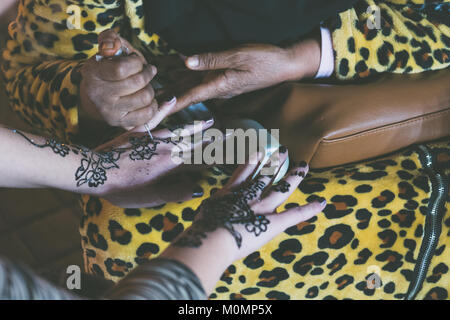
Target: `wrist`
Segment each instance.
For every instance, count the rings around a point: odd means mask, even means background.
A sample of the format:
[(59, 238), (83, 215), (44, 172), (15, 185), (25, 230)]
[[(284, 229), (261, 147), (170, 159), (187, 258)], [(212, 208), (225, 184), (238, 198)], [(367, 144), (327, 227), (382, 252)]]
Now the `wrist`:
[[(207, 237), (201, 240), (201, 244), (197, 247), (176, 246), (176, 241), (163, 252), (159, 257), (175, 260), (183, 264), (195, 273), (200, 280), (207, 294), (212, 292), (218, 281), (229, 265), (235, 261), (239, 250), (234, 239), (227, 230), (220, 228), (211, 233), (207, 233)], [(188, 229), (178, 239), (190, 230)]]
[(285, 78), (286, 81), (296, 81), (307, 78), (314, 78), (319, 70), (321, 58), (321, 43), (320, 32), (315, 32), (311, 36), (296, 43), (286, 49), (288, 62), (288, 66)]

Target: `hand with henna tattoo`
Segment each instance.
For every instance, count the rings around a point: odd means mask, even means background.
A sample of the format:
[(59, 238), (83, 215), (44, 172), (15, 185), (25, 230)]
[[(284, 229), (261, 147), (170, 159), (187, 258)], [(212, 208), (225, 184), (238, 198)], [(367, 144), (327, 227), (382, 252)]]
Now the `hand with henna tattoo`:
[[(273, 180), (277, 173), (273, 176), (259, 176), (253, 180), (250, 180), (258, 166), (257, 155), (248, 164), (238, 168), (225, 187), (203, 202), (197, 211), (197, 216), (192, 226), (183, 232), (175, 241), (161, 256), (177, 259), (197, 272), (207, 292), (211, 292), (223, 271), (232, 263), (247, 256), (261, 247), (289, 227), (310, 219), (325, 208), (326, 203), (324, 199), (299, 207), (289, 209), (278, 213), (277, 208), (287, 201), (294, 192), (298, 192), (297, 188), (307, 173), (309, 167), (300, 165), (295, 165), (282, 181), (273, 186)], [(280, 154), (280, 168), (288, 155)]]
[[(94, 150), (79, 146), (65, 144), (53, 139), (47, 139), (12, 129), (0, 127), (0, 140), (5, 151), (0, 158), (0, 174), (2, 181), (0, 186), (9, 187), (52, 187), (80, 193), (102, 196), (115, 205), (131, 208), (156, 206), (167, 202), (184, 201), (194, 197), (195, 183), (184, 173), (185, 169), (183, 163), (174, 158), (181, 151), (188, 153), (194, 149), (203, 145), (205, 141), (192, 141), (191, 137), (213, 125), (213, 120), (183, 126), (178, 132), (181, 136), (170, 130), (164, 129), (155, 132), (152, 140), (147, 133), (129, 132)], [(174, 174), (178, 179), (172, 179)]]

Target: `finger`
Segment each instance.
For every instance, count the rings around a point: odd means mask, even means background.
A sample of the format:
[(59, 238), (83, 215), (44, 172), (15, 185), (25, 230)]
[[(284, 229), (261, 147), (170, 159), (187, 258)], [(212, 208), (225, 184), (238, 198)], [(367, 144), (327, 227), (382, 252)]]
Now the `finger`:
[(196, 195), (196, 185), (186, 177), (182, 176), (175, 182), (168, 179), (163, 179), (157, 183), (148, 185), (141, 188), (137, 188), (134, 190), (125, 192), (121, 191), (107, 196), (106, 199), (114, 205), (124, 208), (133, 208), (154, 207), (168, 203), (175, 202), (184, 202), (193, 199)]
[(142, 108), (150, 105), (153, 103), (155, 92), (151, 84), (149, 83), (145, 87), (133, 94), (126, 96), (120, 98), (115, 105), (116, 110), (119, 112), (131, 112)]
[(140, 58), (143, 63), (147, 64), (145, 58), (141, 52), (133, 47), (128, 41), (117, 34), (117, 32), (112, 29), (109, 29), (104, 31), (100, 34), (98, 38), (99, 48), (99, 55), (106, 57), (111, 57), (115, 56), (118, 50), (122, 48), (126, 50), (125, 55), (129, 55), (133, 53), (137, 54)]
[[(269, 190), (269, 187), (272, 186), (274, 180), (280, 169), (283, 165), (287, 158), (287, 152), (284, 154), (279, 154), (277, 150), (277, 157), (279, 161), (276, 168), (272, 174), (268, 175), (259, 175), (254, 179), (249, 181), (247, 185), (242, 187), (239, 192), (243, 194), (242, 195), (248, 202), (252, 204), (254, 211), (258, 206), (261, 201), (262, 195)], [(263, 167), (265, 168), (272, 164), (268, 163)], [(263, 213), (268, 211), (267, 209), (262, 211)], [(273, 157), (270, 158), (273, 159)]]
[(277, 235), (283, 232), (290, 227), (296, 225), (300, 223), (308, 220), (312, 218), (321, 212), (326, 206), (326, 202), (325, 200), (321, 202), (313, 202), (307, 205), (294, 208), (290, 209), (278, 214), (273, 214), (265, 216), (270, 222), (270, 227), (271, 232)]
[(162, 104), (159, 108), (159, 109), (155, 115), (147, 124), (148, 128), (152, 130), (158, 126), (161, 122), (171, 114), (172, 114), (175, 107), (176, 107), (177, 99), (178, 98), (174, 97), (169, 101), (167, 101)]
[(147, 62), (143, 54), (132, 45), (131, 44), (130, 42), (122, 37), (119, 37), (123, 47), (127, 48), (128, 54), (136, 53), (142, 60), (144, 63), (145, 65)]
[[(271, 186), (278, 175), (280, 173), (279, 172), (288, 158), (288, 152), (286, 147), (280, 145), (279, 149), (270, 156), (267, 162), (260, 172), (261, 175), (267, 175), (271, 177)], [(283, 149), (283, 152), (279, 151)]]
[(100, 33), (98, 37), (99, 50), (99, 54), (104, 57), (111, 57), (115, 55), (118, 50), (122, 47), (122, 44), (119, 36), (113, 29), (109, 29)]
[(107, 87), (111, 94), (122, 97), (126, 96), (131, 95), (141, 90), (150, 84), (150, 83), (156, 74), (157, 70), (155, 66), (148, 65), (140, 72), (124, 80), (120, 81), (112, 82), (108, 82)]
[(134, 127), (143, 125), (150, 119), (154, 116), (157, 111), (158, 105), (155, 99), (150, 105), (150, 106), (142, 108), (138, 110), (134, 111), (128, 113), (119, 120), (116, 126), (120, 126), (124, 128), (130, 127)]
[(174, 130), (165, 128), (154, 132), (153, 135), (156, 138), (165, 139), (177, 137), (189, 137), (196, 134), (201, 132), (209, 128), (214, 124), (214, 119), (204, 121), (197, 121), (193, 123), (183, 125), (178, 128)]
[(238, 167), (235, 171), (232, 176), (224, 187), (224, 189), (232, 190), (237, 188), (247, 181), (254, 173), (260, 164), (260, 163), (263, 158), (264, 154), (261, 152), (257, 152), (249, 157), (249, 161), (245, 164)]
[(213, 80), (208, 82), (201, 84), (189, 90), (178, 98), (178, 102), (172, 113), (174, 113), (184, 109), (192, 105), (202, 102), (210, 100), (216, 97), (221, 95), (220, 87), (216, 81)]
[(288, 199), (297, 188), (303, 180), (307, 173), (309, 169), (306, 163), (302, 163), (294, 166), (288, 173), (287, 177), (286, 177), (278, 183), (270, 188), (265, 196), (263, 200), (260, 204), (262, 208), (268, 209), (274, 211)]
[(186, 65), (189, 69), (196, 70), (209, 70), (230, 69), (234, 67), (233, 61), (234, 53), (233, 51), (222, 51), (224, 52), (209, 53), (201, 54), (192, 56), (186, 59)]
[(144, 67), (144, 64), (139, 56), (135, 55), (128, 56), (120, 56), (113, 59), (102, 59), (101, 61), (97, 62), (98, 66), (97, 77), (105, 81), (119, 81), (124, 80), (143, 71)]

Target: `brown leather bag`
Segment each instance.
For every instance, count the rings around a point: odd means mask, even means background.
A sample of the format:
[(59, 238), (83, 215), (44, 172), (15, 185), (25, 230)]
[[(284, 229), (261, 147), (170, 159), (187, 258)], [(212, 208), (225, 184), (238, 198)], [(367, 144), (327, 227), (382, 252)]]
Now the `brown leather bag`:
[(413, 144), (434, 140), (450, 135), (450, 69), (414, 75), (386, 75), (370, 83), (358, 84), (323, 85), (318, 84), (288, 83), (266, 90), (236, 98), (215, 109), (223, 117), (247, 117), (257, 120), (269, 129), (280, 128), (280, 142), (289, 148), (290, 157), (297, 161), (305, 160), (314, 168), (330, 167), (375, 157), (398, 150)]

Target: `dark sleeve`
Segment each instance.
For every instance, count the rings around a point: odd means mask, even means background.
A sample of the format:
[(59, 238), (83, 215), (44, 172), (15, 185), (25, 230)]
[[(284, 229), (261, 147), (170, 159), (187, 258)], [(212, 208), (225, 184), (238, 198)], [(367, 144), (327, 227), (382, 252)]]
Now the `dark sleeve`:
[(206, 294), (197, 276), (189, 269), (185, 265), (173, 260), (158, 258), (138, 267), (133, 271), (114, 288), (106, 297), (107, 299), (122, 300), (206, 300)]
[(278, 45), (290, 40), (296, 39), (307, 34), (319, 26), (322, 21), (350, 8), (357, 0), (245, 0), (227, 0), (213, 1), (191, 0), (153, 0), (144, 2), (144, 10), (150, 19), (146, 20), (148, 32), (154, 32), (158, 34), (173, 48), (186, 54), (223, 50), (242, 44), (253, 43), (266, 43)]
[(0, 259), (0, 300), (77, 300), (81, 298), (72, 294), (68, 291), (57, 287), (35, 275), (35, 274), (26, 267), (19, 264), (14, 264), (6, 260)]

